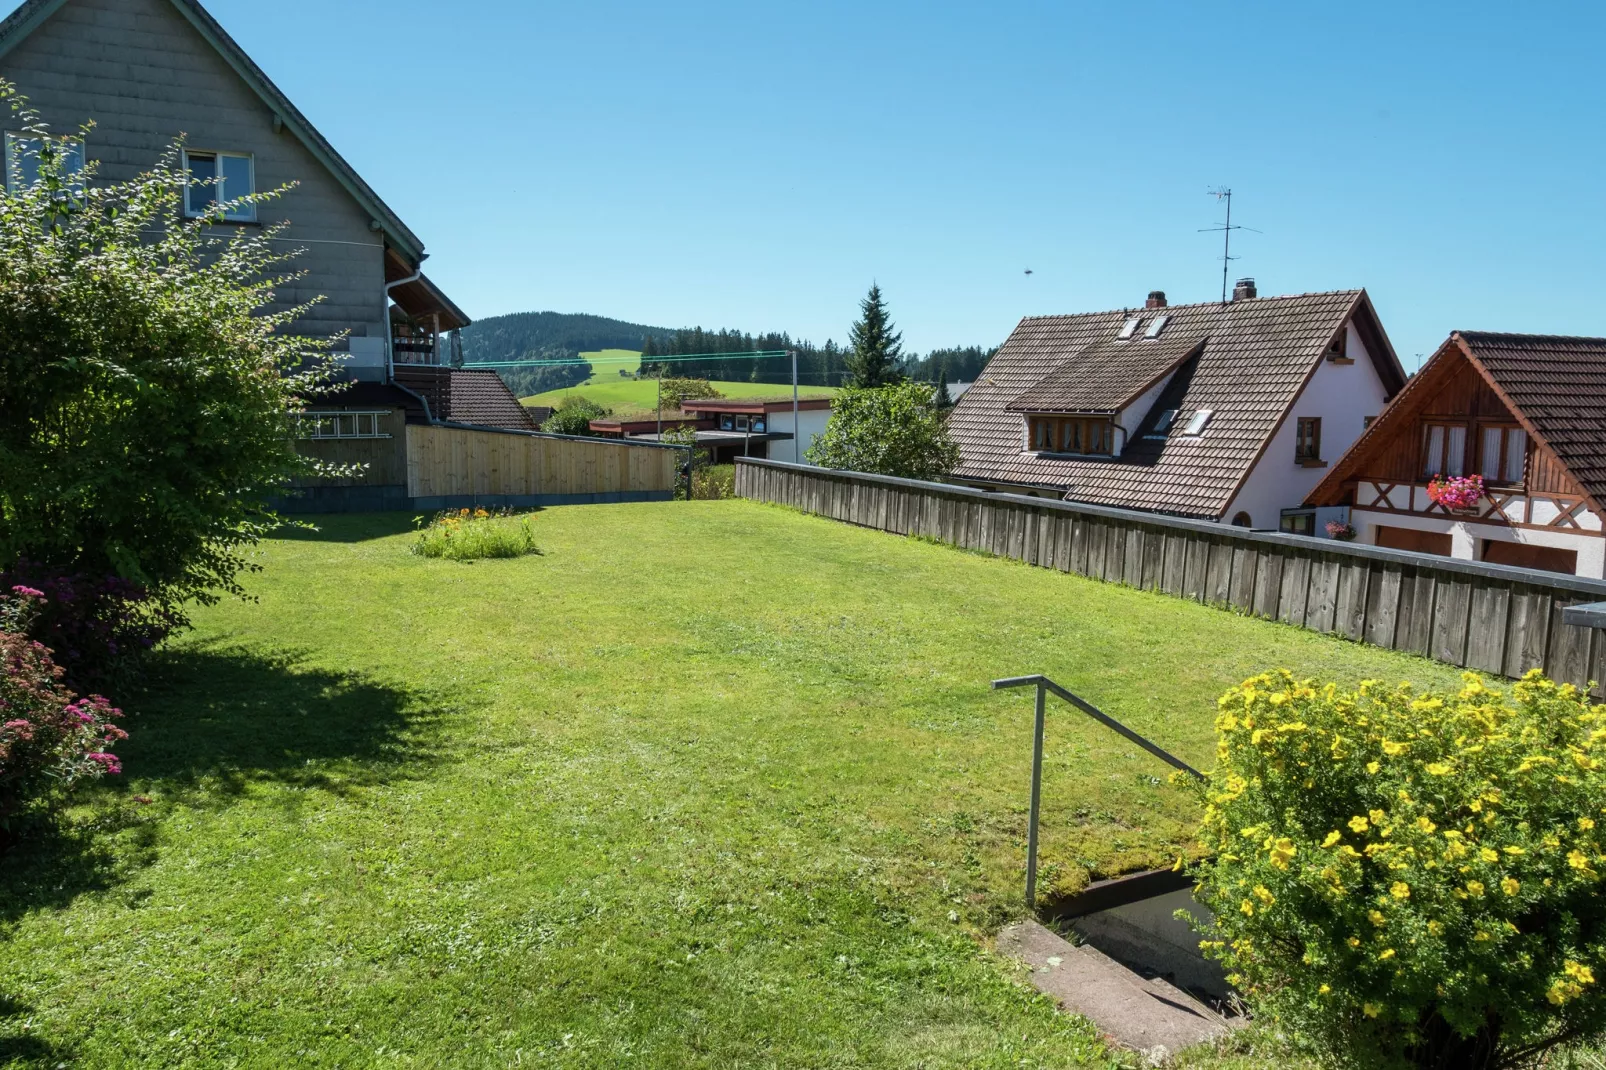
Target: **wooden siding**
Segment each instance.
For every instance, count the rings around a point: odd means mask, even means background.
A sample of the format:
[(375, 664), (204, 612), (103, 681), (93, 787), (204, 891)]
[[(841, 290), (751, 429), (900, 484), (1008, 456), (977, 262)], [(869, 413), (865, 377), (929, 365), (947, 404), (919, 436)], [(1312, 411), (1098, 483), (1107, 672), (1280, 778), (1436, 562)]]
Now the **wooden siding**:
[(295, 480), (292, 485), (298, 487), (343, 487), (401, 485), (407, 481), (406, 435), (405, 418), (401, 411), (392, 411), (380, 418), (380, 430), (392, 437), (361, 439), (303, 439), (296, 442), (297, 451), (304, 456), (338, 465), (362, 464), (367, 466), (364, 471), (351, 475), (332, 478), (303, 478)]
[[(276, 287), (276, 310), (323, 298), (296, 325), (300, 332), (323, 337), (348, 329), (358, 336), (384, 335), (382, 236), (369, 229), (370, 216), (288, 129), (275, 132), (272, 111), (168, 0), (71, 0), (0, 60), (0, 76), (13, 82), (56, 132), (67, 133), (92, 120), (97, 124), (86, 140), (86, 156), (99, 163), (103, 180), (122, 181), (150, 168), (182, 132), (194, 149), (251, 153), (259, 193), (293, 181), (298, 185), (281, 200), (258, 207), (260, 222), (294, 221), (286, 236), (307, 242), (293, 266), (306, 274)], [(217, 229), (224, 234), (237, 228), (225, 224)]]
[(1159, 592), (1512, 678), (1538, 666), (1555, 678), (1583, 686), (1604, 675), (1606, 632), (1563, 624), (1560, 611), (1570, 605), (1606, 600), (1606, 583), (1296, 536), (1249, 532), (1223, 525), (1133, 511), (978, 491), (961, 487), (744, 459), (737, 461), (737, 495), (885, 531), (921, 537), (1019, 559), (1039, 566)]
[(607, 494), (625, 492), (673, 492), (681, 454), (675, 450), (611, 440), (574, 438), (440, 426), (411, 425), (406, 428), (406, 479), (409, 498), (590, 494)]

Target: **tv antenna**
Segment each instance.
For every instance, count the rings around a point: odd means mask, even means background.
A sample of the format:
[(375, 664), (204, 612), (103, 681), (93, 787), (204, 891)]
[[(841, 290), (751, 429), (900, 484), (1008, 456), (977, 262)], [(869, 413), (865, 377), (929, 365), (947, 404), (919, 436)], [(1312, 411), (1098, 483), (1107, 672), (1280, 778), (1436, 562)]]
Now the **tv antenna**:
[(1224, 225), (1208, 228), (1201, 228), (1199, 232), (1222, 232), (1224, 237), (1224, 251), (1221, 259), (1223, 263), (1222, 274), (1222, 290), (1221, 303), (1225, 304), (1227, 299), (1230, 262), (1238, 258), (1230, 255), (1230, 236), (1233, 231), (1241, 229), (1248, 230), (1254, 233), (1263, 233), (1254, 229), (1231, 223), (1231, 202), (1233, 194), (1229, 187), (1217, 187), (1206, 192), (1220, 202), (1224, 201), (1226, 212)]

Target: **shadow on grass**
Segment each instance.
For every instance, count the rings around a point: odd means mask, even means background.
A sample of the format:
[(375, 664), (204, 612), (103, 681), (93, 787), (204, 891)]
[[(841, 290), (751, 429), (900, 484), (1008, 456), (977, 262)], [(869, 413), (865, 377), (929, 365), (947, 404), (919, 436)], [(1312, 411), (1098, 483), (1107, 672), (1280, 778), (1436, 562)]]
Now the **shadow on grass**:
[[(287, 517), (290, 522), (276, 529), (271, 537), (278, 540), (339, 543), (356, 543), (405, 533), (415, 529), (415, 521), (421, 514), (410, 511), (398, 512), (350, 513), (342, 514), (298, 514)], [(312, 528), (295, 526), (308, 523)]]
[(0, 1066), (48, 1066), (71, 1065), (72, 1055), (70, 1050), (28, 1031), (28, 1021), (33, 1009), (0, 993)]
[(270, 783), (343, 794), (366, 787), (422, 775), (438, 761), (437, 728), (446, 711), (427, 697), (391, 687), (360, 675), (307, 667), (295, 653), (267, 655), (239, 648), (198, 645), (157, 656), (148, 685), (126, 702), (129, 738), (118, 747), (125, 775), (110, 778), (84, 793), (74, 808), (52, 821), (35, 821), (0, 856), (0, 931), (32, 911), (65, 907), (81, 894), (110, 891), (155, 860), (161, 817), (174, 804), (206, 809), (225, 809), (253, 784)]

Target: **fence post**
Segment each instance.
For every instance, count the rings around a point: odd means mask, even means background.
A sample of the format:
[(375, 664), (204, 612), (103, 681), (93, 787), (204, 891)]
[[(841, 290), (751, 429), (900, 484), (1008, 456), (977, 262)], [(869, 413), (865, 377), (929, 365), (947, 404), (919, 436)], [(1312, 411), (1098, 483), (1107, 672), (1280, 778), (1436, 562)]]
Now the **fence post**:
[(1034, 740), (1028, 833), (1028, 849), (1025, 902), (1028, 912), (1035, 910), (1035, 892), (1038, 852), (1038, 832), (1043, 755), (1044, 751), (1046, 687), (1040, 678), (1036, 685), (1034, 720)]

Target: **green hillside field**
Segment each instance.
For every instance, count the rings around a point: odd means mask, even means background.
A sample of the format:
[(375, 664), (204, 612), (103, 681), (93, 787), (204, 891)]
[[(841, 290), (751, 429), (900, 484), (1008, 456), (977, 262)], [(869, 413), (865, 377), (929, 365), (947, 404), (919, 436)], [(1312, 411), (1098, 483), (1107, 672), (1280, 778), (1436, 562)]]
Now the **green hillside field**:
[[(556, 406), (565, 395), (579, 394), (619, 414), (635, 411), (644, 412), (653, 411), (656, 400), (656, 383), (652, 380), (638, 380), (620, 376), (621, 369), (634, 373), (639, 369), (640, 354), (626, 350), (611, 349), (580, 354), (584, 359), (593, 362), (594, 372), (590, 378), (578, 385), (522, 398), (524, 404), (534, 406)], [(790, 397), (790, 387), (784, 384), (719, 381), (711, 384), (726, 397)], [(837, 392), (835, 387), (801, 386), (800, 396), (811, 397), (828, 396)], [(633, 358), (635, 363), (624, 363), (621, 358)]]

